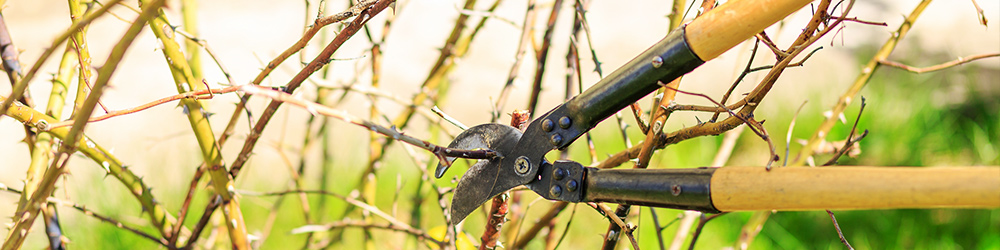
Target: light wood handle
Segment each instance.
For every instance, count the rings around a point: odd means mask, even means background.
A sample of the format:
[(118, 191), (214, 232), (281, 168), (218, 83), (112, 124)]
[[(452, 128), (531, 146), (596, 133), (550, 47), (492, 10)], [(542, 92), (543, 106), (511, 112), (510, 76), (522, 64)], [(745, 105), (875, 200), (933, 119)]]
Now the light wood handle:
[(693, 51), (704, 61), (711, 60), (738, 44), (799, 9), (813, 0), (734, 0), (726, 3), (704, 14), (688, 24), (685, 28), (688, 42)]
[(986, 167), (783, 167), (766, 171), (764, 167), (725, 167), (717, 169), (711, 180), (711, 193), (713, 204), (722, 211), (775, 210), (868, 209), (916, 208), (1000, 208), (1000, 167)]

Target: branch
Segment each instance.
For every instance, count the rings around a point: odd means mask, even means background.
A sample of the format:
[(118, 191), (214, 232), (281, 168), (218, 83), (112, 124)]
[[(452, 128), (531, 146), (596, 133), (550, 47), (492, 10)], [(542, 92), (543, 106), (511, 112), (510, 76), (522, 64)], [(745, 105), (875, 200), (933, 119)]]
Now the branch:
[[(165, 247), (169, 247), (165, 239), (159, 238), (132, 227), (126, 225), (121, 222), (110, 217), (98, 214), (82, 205), (69, 201), (63, 200), (53, 197), (49, 197), (46, 202), (50, 204), (55, 204), (70, 207), (84, 214), (116, 227), (129, 231), (141, 237), (157, 243)], [(23, 191), (8, 187), (2, 183), (0, 183), (0, 190), (2, 190), (17, 194), (23, 194)]]
[[(166, 97), (132, 108), (121, 110), (108, 112), (107, 114), (87, 119), (88, 123), (102, 121), (113, 117), (135, 113), (141, 111), (170, 102), (183, 99), (211, 99), (215, 94), (230, 93), (238, 90), (240, 86), (231, 86), (231, 87), (212, 89), (205, 89), (183, 93)], [(74, 121), (70, 120), (51, 124), (46, 127), (39, 129), (46, 130), (72, 125)]]
[[(368, 20), (379, 13), (395, 0), (380, 0), (375, 4), (371, 5), (371, 8), (366, 8), (356, 15), (363, 13), (368, 14), (361, 18), (357, 18), (348, 25), (307, 65), (294, 76), (285, 86), (286, 91), (290, 93), (296, 89), (313, 73), (330, 62), (332, 56), (346, 41), (360, 30)], [(241, 150), (237, 158), (231, 165), (229, 172), (235, 179), (244, 165), (249, 159), (250, 155), (264, 128), (276, 112), (281, 103), (277, 101), (272, 101), (263, 112), (247, 137)], [(221, 145), (225, 138), (220, 137), (219, 144)], [(261, 79), (265, 75), (263, 71), (258, 78)], [(300, 40), (304, 47), (305, 42)], [(231, 126), (226, 126), (228, 131)], [(235, 113), (239, 113), (239, 108)]]
[(849, 243), (843, 234), (841, 229), (835, 217), (834, 213), (830, 210), (826, 210), (826, 211), (829, 215), (834, 226), (837, 232), (842, 244), (843, 244), (850, 250), (854, 250), (854, 249)]
[(856, 138), (852, 138), (855, 134), (856, 130), (862, 114), (866, 106), (866, 102), (864, 96), (862, 99), (861, 106), (856, 119), (852, 128), (848, 135), (848, 137), (845, 142), (844, 146), (827, 162), (822, 166), (828, 166), (836, 164), (838, 159), (852, 148), (854, 144), (864, 138), (868, 133), (867, 129), (860, 135)]
[(390, 129), (347, 113), (346, 111), (333, 109), (310, 101), (295, 97), (287, 93), (275, 90), (270, 88), (247, 84), (240, 86), (240, 90), (251, 95), (257, 95), (269, 98), (276, 102), (288, 103), (305, 109), (314, 115), (318, 114), (339, 119), (343, 121), (363, 127), (393, 139), (401, 141), (424, 149), (433, 153), (446, 165), (451, 165), (446, 157), (453, 157), (475, 159), (491, 159), (497, 157), (502, 157), (495, 151), (487, 149), (473, 150), (469, 150), (453, 149), (436, 145), (432, 143), (406, 135), (394, 127)]
[(980, 54), (967, 57), (960, 57), (955, 60), (940, 64), (926, 67), (914, 67), (905, 65), (901, 63), (885, 60), (887, 59), (880, 59), (878, 62), (879, 64), (898, 68), (919, 74), (922, 73), (931, 72), (946, 69), (950, 67), (961, 65), (972, 61), (987, 58), (1000, 56), (1000, 53), (989, 53), (985, 54)]
[(296, 234), (334, 230), (338, 228), (362, 228), (366, 229), (375, 228), (401, 232), (416, 236), (420, 240), (429, 241), (434, 243), (440, 247), (446, 243), (435, 239), (424, 231), (410, 227), (403, 227), (393, 224), (382, 224), (366, 223), (362, 221), (343, 220), (322, 225), (307, 225), (296, 228), (290, 231), (291, 234)]
[[(844, 92), (830, 111), (830, 114), (816, 130), (802, 149), (796, 159), (791, 165), (803, 165), (804, 161), (812, 155), (816, 147), (823, 141), (828, 134), (829, 130), (836, 124), (837, 119), (851, 102), (856, 94), (866, 85), (880, 64), (879, 62), (886, 59), (895, 48), (898, 43), (908, 32), (913, 24), (930, 2), (929, 0), (924, 0), (919, 3), (910, 14), (893, 34), (876, 53), (863, 68), (852, 85)], [(848, 4), (848, 9), (852, 6)], [(838, 18), (837, 22), (842, 21)]]
[(260, 196), (278, 196), (290, 194), (299, 194), (297, 193), (314, 194), (327, 195), (336, 197), (373, 214), (384, 219), (392, 225), (401, 229), (401, 230), (414, 231), (419, 231), (411, 226), (382, 211), (376, 207), (347, 196), (323, 190), (286, 190), (288, 191), (270, 192), (261, 193), (246, 191), (238, 192), (243, 195)]
[(95, 11), (91, 14), (84, 17), (72, 25), (57, 37), (40, 56), (35, 63), (16, 85), (12, 87), (11, 96), (0, 104), (0, 114), (5, 114), (7, 109), (12, 105), (14, 100), (19, 99), (22, 95), (27, 87), (28, 83), (32, 80), (34, 76), (44, 63), (59, 46), (73, 34), (77, 32), (81, 28), (87, 25), (98, 17), (108, 12), (109, 8), (123, 0), (111, 0), (108, 4)]

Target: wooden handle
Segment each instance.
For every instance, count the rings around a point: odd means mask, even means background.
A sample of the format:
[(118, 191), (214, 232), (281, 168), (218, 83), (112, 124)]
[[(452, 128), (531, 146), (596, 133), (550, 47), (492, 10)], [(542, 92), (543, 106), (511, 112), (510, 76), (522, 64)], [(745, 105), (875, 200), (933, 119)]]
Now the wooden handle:
[(722, 211), (774, 210), (869, 209), (913, 208), (1000, 208), (1000, 167), (987, 167), (784, 167), (766, 171), (764, 167), (725, 167), (717, 169), (711, 180), (711, 193), (713, 204)]
[(686, 26), (687, 39), (692, 50), (704, 61), (708, 61), (718, 56), (731, 48), (806, 5), (813, 0), (734, 0), (721, 5), (699, 17)]

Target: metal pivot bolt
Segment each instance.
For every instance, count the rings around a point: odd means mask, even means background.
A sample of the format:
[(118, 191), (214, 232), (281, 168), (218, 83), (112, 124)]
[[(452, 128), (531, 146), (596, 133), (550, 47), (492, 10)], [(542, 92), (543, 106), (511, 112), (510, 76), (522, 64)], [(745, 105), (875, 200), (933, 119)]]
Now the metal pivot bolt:
[(558, 124), (561, 128), (565, 129), (569, 128), (572, 123), (571, 119), (565, 115), (558, 120)]
[(551, 187), (550, 194), (556, 197), (560, 196), (562, 193), (562, 189), (560, 186), (556, 185)]
[(521, 156), (517, 158), (516, 158), (514, 166), (516, 168), (514, 169), (517, 174), (522, 175), (527, 174), (530, 168), (530, 164), (527, 157), (525, 156)]
[(550, 139), (551, 144), (555, 145), (553, 146), (558, 146), (561, 144), (562, 140), (562, 139), (561, 135), (557, 134), (553, 134)]
[(546, 132), (550, 132), (554, 129), (554, 125), (553, 121), (549, 119), (546, 119), (542, 121), (542, 129)]

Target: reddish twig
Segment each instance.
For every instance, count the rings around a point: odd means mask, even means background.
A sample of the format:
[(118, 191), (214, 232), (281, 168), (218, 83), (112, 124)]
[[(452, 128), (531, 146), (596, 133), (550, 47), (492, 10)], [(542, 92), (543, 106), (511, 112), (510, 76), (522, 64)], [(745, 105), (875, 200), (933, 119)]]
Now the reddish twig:
[[(286, 92), (291, 93), (296, 89), (313, 73), (330, 62), (332, 55), (369, 20), (391, 4), (395, 2), (394, 0), (381, 0), (355, 15), (362, 16), (362, 18), (357, 18), (348, 25), (324, 48), (322, 52), (318, 55), (284, 86)], [(230, 168), (230, 173), (235, 179), (244, 165), (249, 159), (251, 153), (263, 130), (276, 112), (281, 103), (280, 101), (271, 101), (263, 112), (247, 137), (243, 146), (237, 158), (232, 164)]]
[(497, 241), (500, 235), (501, 228), (505, 221), (508, 210), (507, 200), (509, 196), (506, 192), (493, 197), (487, 225), (481, 237), (481, 243), (479, 249), (494, 249), (498, 246)]
[[(316, 19), (313, 25), (309, 27), (298, 41), (269, 62), (256, 77), (251, 84), (259, 84), (279, 65), (292, 55), (303, 49), (314, 36), (324, 27), (330, 24), (337, 23), (358, 15), (367, 10), (375, 4), (378, 0), (368, 0), (359, 3), (347, 10), (336, 14)], [(237, 105), (230, 120), (220, 136), (218, 142), (220, 148), (233, 132), (237, 121), (245, 107), (249, 97), (243, 97)], [(345, 40), (357, 32), (357, 26), (353, 30), (349, 29), (345, 29), (342, 33), (347, 37), (341, 38), (342, 34), (338, 34), (333, 43), (340, 39)], [(365, 18), (358, 18), (353, 22), (362, 22), (367, 21)], [(325, 59), (329, 61), (329, 56)], [(376, 11), (373, 15), (378, 13)]]
[[(508, 200), (509, 196), (507, 191), (498, 195), (493, 197), (487, 225), (481, 237), (480, 249), (494, 249), (498, 246), (497, 241), (499, 239), (502, 227), (506, 220), (506, 216), (508, 212)], [(510, 125), (523, 131), (530, 120), (530, 112), (522, 110), (516, 110), (511, 115)]]
[(745, 117), (729, 109), (725, 106), (708, 96), (703, 94), (678, 90), (665, 85), (665, 87), (682, 94), (697, 96), (707, 99), (717, 106), (726, 110), (731, 115), (741, 120), (758, 136), (768, 143), (770, 150), (770, 156), (767, 164), (766, 169), (770, 170), (772, 163), (779, 160), (779, 157), (776, 153), (775, 147), (766, 130), (762, 125), (763, 121), (759, 122), (753, 119), (752, 113), (745, 116)]
[(363, 127), (396, 140), (402, 141), (429, 151), (433, 153), (441, 160), (443, 164), (450, 165), (446, 157), (453, 157), (475, 159), (491, 159), (499, 156), (496, 151), (487, 149), (471, 150), (453, 149), (436, 145), (432, 143), (406, 135), (404, 133), (393, 128), (387, 128), (370, 121), (361, 119), (344, 111), (335, 109), (316, 103), (292, 96), (288, 93), (256, 85), (247, 85), (239, 85), (241, 91), (251, 95), (257, 95), (266, 97), (270, 99), (274, 102), (283, 103), (288, 103), (303, 108), (312, 113), (340, 119), (346, 122)]
[(177, 247), (176, 243), (180, 234), (182, 227), (187, 215), (195, 191), (197, 187), (197, 185), (204, 173), (208, 169), (206, 165), (202, 164), (196, 171), (193, 176), (181, 208), (178, 214), (178, 222), (174, 226), (171, 236), (168, 240), (168, 246), (173, 247)]
[[(238, 90), (240, 86), (230, 86), (230, 87), (214, 89), (206, 89), (179, 94), (166, 97), (132, 108), (121, 110), (108, 112), (107, 114), (90, 118), (87, 122), (96, 122), (105, 120), (113, 117), (130, 114), (145, 110), (163, 104), (183, 99), (209, 99), (213, 98), (214, 94), (228, 93), (233, 92)], [(51, 124), (46, 128), (46, 130), (61, 127), (73, 125), (72, 119), (67, 121)]]

